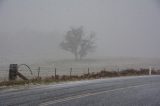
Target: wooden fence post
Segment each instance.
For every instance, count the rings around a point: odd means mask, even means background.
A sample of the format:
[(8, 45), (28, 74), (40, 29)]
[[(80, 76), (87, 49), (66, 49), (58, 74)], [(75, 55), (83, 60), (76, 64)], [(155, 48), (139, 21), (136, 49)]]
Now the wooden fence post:
[(38, 67), (38, 79), (40, 76), (40, 67)]
[(55, 67), (55, 80), (56, 78), (57, 74), (56, 76), (57, 72), (57, 69)]
[(72, 68), (70, 68), (70, 78), (72, 75)]
[(16, 64), (10, 64), (9, 73), (9, 80), (16, 80), (17, 76), (18, 69), (18, 65)]
[(89, 72), (90, 70), (88, 67), (88, 75), (91, 73)]

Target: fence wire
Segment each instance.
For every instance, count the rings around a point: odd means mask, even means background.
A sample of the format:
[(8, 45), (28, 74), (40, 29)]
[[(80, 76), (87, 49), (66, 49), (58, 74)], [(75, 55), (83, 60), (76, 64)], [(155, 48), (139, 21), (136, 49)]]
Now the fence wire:
[[(150, 65), (137, 65), (133, 64), (121, 65), (104, 65), (102, 66), (94, 64), (90, 65), (81, 64), (83, 65), (77, 64), (69, 65), (63, 64), (65, 65), (60, 64), (62, 65), (56, 65), (58, 66), (52, 65), (39, 65), (41, 66), (35, 65), (29, 65), (30, 69), (31, 68), (33, 75), (31, 75), (29, 71), (28, 71), (23, 67), (20, 68), (19, 71), (21, 73), (28, 78), (34, 78), (38, 76), (43, 77), (54, 76), (55, 74), (55, 70), (57, 75), (71, 75), (69, 74), (76, 75), (80, 75), (90, 73), (94, 73), (102, 71), (100, 70), (113, 71), (119, 71), (127, 69), (139, 69), (143, 68), (145, 69), (149, 69)], [(9, 68), (9, 66), (0, 66), (0, 81), (7, 80), (8, 80)], [(152, 65), (152, 69), (158, 70), (159, 68), (160, 70), (160, 65)]]

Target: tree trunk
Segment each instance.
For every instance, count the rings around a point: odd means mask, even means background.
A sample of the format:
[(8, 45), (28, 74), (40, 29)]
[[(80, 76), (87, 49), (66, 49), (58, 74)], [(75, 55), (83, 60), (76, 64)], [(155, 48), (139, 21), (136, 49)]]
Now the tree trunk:
[(80, 56), (80, 60), (82, 60), (82, 58), (84, 57)]
[(78, 55), (79, 54), (75, 53), (75, 60), (78, 61)]

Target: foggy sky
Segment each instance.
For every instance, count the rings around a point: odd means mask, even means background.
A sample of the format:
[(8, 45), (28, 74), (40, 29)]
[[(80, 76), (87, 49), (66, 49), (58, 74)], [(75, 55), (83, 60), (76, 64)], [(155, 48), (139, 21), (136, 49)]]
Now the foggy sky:
[(63, 37), (68, 30), (72, 27), (77, 27), (82, 26), (85, 28), (85, 32), (88, 33), (92, 31), (96, 32), (97, 49), (95, 53), (94, 53), (89, 56), (90, 58), (101, 57), (142, 57), (156, 57), (160, 58), (160, 11), (160, 3), (156, 0), (1, 0), (0, 3), (0, 56), (1, 62), (6, 61), (17, 59), (22, 61), (27, 59), (31, 61), (35, 59), (54, 59), (73, 58), (71, 54), (60, 49), (59, 44), (63, 39)]

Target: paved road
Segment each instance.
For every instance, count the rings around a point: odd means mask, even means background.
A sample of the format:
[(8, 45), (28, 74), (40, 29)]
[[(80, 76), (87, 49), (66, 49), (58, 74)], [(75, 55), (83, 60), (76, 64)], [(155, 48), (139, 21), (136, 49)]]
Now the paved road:
[(13, 90), (0, 91), (0, 106), (160, 106), (160, 76), (140, 76), (138, 77), (123, 77), (119, 78), (101, 79), (96, 80), (86, 81), (71, 82), (62, 84), (50, 85), (36, 87), (32, 87), (27, 89)]

